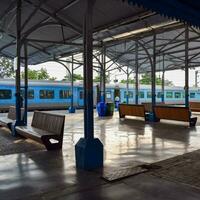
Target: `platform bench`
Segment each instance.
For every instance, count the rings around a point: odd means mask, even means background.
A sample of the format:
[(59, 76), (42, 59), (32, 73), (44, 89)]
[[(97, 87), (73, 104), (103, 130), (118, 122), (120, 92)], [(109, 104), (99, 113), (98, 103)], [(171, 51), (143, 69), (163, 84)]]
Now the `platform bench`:
[(162, 119), (171, 120), (181, 121), (185, 122), (189, 122), (189, 126), (191, 127), (196, 125), (197, 119), (197, 117), (191, 117), (191, 113), (190, 109), (185, 107), (163, 106), (155, 106), (154, 109), (155, 115), (158, 120)]
[(38, 142), (45, 145), (46, 149), (49, 150), (54, 150), (61, 149), (62, 147), (63, 139), (64, 125), (65, 121), (65, 117), (64, 115), (60, 115), (49, 113), (37, 111), (34, 111), (33, 117), (31, 125), (25, 126), (16, 126), (16, 130), (18, 134), (26, 138), (29, 138)]
[[(16, 107), (12, 106), (10, 106), (9, 109), (7, 116), (8, 117), (4, 117), (0, 118), (0, 126), (7, 127), (11, 130), (11, 126), (14, 122), (15, 124), (16, 118)], [(23, 107), (22, 109), (21, 107), (21, 117), (23, 120), (24, 111)]]
[(191, 111), (196, 112), (200, 112), (200, 102), (189, 102), (190, 108)]
[(125, 116), (131, 116), (144, 117), (145, 121), (147, 120), (147, 116), (145, 112), (145, 108), (144, 105), (128, 104), (119, 104), (119, 117), (121, 118), (125, 118)]
[[(144, 105), (145, 109), (145, 112), (150, 113), (152, 112), (152, 103), (150, 102), (143, 102), (142, 105)], [(160, 106), (164, 106), (167, 105), (163, 102), (156, 102), (156, 105)]]

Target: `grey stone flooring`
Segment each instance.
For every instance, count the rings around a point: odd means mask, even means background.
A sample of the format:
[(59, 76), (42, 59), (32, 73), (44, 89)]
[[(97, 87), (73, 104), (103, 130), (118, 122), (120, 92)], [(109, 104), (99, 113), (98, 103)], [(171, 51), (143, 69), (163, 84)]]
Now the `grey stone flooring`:
[[(66, 114), (65, 129), (63, 148), (63, 152), (48, 152), (45, 150), (41, 150), (30, 152), (26, 152), (0, 156), (0, 200), (9, 199), (84, 199), (131, 199), (146, 200), (157, 199), (162, 200), (166, 199), (173, 200), (186, 199), (191, 200), (196, 199), (200, 200), (200, 190), (179, 183), (175, 183), (146, 174), (142, 174), (121, 180), (113, 183), (107, 182), (101, 178), (102, 175), (100, 171), (88, 172), (75, 169), (74, 146), (81, 136), (83, 136), (83, 114), (81, 110), (75, 114)], [(95, 111), (95, 136), (99, 138), (104, 145), (104, 160), (105, 166), (103, 171), (113, 171), (120, 168), (137, 165), (139, 163), (152, 163), (199, 149), (200, 143), (200, 127), (198, 122), (196, 128), (188, 128), (186, 123), (169, 122), (165, 121), (158, 123), (146, 123), (141, 119), (128, 119), (120, 121), (116, 112), (113, 118), (98, 119)], [(29, 123), (33, 114), (29, 113)], [(65, 111), (55, 111), (53, 112), (65, 113)]]

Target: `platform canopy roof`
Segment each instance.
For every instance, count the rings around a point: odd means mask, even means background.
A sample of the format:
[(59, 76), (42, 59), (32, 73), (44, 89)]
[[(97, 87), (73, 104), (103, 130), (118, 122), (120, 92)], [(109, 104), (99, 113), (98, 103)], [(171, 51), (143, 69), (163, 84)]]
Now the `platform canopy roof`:
[[(22, 32), (23, 38), (26, 38), (29, 42), (29, 64), (35, 64), (49, 60), (59, 56), (70, 54), (81, 50), (83, 46), (82, 43), (82, 32), (84, 0), (22, 0)], [(140, 7), (130, 5), (120, 0), (97, 0), (95, 4), (93, 21), (94, 27), (94, 44), (99, 45), (103, 39), (121, 33), (128, 30), (132, 30), (156, 24), (168, 20), (157, 15), (157, 14)], [(0, 44), (0, 49), (2, 54), (12, 57), (16, 56), (15, 55), (16, 21), (16, 1), (10, 0), (0, 0), (0, 11), (1, 27), (3, 34)]]
[[(146, 36), (142, 36), (139, 32), (133, 36), (130, 37), (123, 40), (117, 40), (114, 42), (108, 44), (107, 51), (107, 55), (112, 61), (116, 62), (119, 67), (127, 66), (135, 71), (136, 59), (138, 62), (139, 72), (143, 73), (151, 71), (151, 64), (153, 56), (153, 43), (154, 35), (155, 31), (142, 30), (146, 32)], [(157, 32), (156, 37), (156, 71), (183, 69), (185, 68), (186, 39), (185, 36), (186, 32), (186, 28), (184, 24), (180, 24), (175, 28), (172, 26), (163, 27), (161, 32)], [(199, 30), (189, 26), (188, 50), (189, 68), (200, 67), (200, 34)], [(136, 57), (136, 42), (138, 46), (138, 56)], [(145, 35), (145, 32), (142, 33)]]
[[(120, 65), (134, 67), (134, 50), (132, 49), (129, 56), (127, 54), (116, 60), (116, 56), (129, 49), (129, 45), (133, 48), (135, 39), (139, 40), (146, 45), (150, 55), (152, 54), (152, 35), (156, 32), (165, 39), (159, 41), (158, 46), (165, 45), (169, 40), (182, 32), (183, 24), (168, 18), (171, 15), (159, 15), (155, 11), (162, 14), (161, 10), (153, 10), (146, 4), (142, 7), (135, 4), (144, 5), (138, 1), (106, 0), (96, 0), (94, 11), (94, 47), (101, 50), (102, 43), (108, 46), (107, 53), (108, 57), (115, 60)], [(22, 0), (22, 24), (21, 28), (23, 41), (27, 40), (28, 46), (29, 64), (36, 64), (47, 61), (53, 60), (83, 51), (82, 32), (83, 14), (84, 0)], [(1, 31), (0, 38), (0, 54), (14, 59), (16, 52), (15, 48), (16, 34), (16, 0), (0, 0), (0, 27)], [(146, 51), (140, 46), (139, 55), (141, 70), (149, 71)], [(177, 65), (169, 62), (168, 65), (169, 69), (182, 66), (180, 62), (182, 60), (183, 52), (180, 59), (177, 60), (174, 57), (174, 63), (176, 60)], [(171, 49), (177, 41), (177, 45), (184, 42), (184, 39), (181, 35), (179, 39), (178, 37), (170, 44)], [(197, 42), (199, 32), (197, 29), (193, 28), (193, 37)], [(183, 50), (184, 44), (178, 46)], [(166, 57), (170, 60), (174, 55)], [(175, 19), (182, 19), (179, 16)], [(191, 53), (191, 57), (195, 54)], [(197, 26), (199, 24), (193, 23)], [(167, 46), (165, 50), (170, 47)], [(198, 55), (194, 57), (199, 58)], [(166, 30), (167, 33), (163, 34)]]
[(154, 12), (160, 13), (163, 16), (165, 16), (173, 20), (178, 20), (184, 22), (186, 22), (191, 25), (198, 27), (200, 27), (200, 11), (199, 13), (200, 7), (200, 1), (190, 0), (143, 0), (123, 0), (129, 3), (130, 5), (134, 5), (136, 4), (143, 7), (153, 11)]

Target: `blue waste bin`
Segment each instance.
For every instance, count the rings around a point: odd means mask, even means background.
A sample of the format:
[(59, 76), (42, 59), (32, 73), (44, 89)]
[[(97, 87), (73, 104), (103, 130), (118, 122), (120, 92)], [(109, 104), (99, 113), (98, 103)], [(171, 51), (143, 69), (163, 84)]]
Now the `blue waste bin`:
[(68, 112), (71, 113), (75, 113), (76, 111), (75, 107), (69, 107)]
[(107, 106), (105, 102), (99, 102), (97, 105), (97, 109), (99, 117), (107, 116), (106, 115)]

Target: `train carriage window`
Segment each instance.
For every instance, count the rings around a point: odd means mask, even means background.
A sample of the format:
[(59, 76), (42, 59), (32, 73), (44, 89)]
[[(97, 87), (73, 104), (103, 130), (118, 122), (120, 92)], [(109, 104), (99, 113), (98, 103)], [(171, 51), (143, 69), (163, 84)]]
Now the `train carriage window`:
[[(129, 98), (133, 98), (133, 92), (131, 91), (128, 92), (129, 94)], [(127, 93), (125, 90), (124, 94), (124, 98), (126, 98), (126, 95)]]
[(84, 94), (83, 91), (80, 91), (79, 96), (80, 99), (83, 99), (84, 98)]
[(144, 98), (144, 93), (145, 92), (141, 91), (139, 93), (139, 98)]
[(28, 99), (34, 99), (34, 90), (28, 90)]
[(175, 93), (175, 98), (181, 98), (181, 92), (175, 92), (174, 95)]
[(147, 93), (147, 98), (151, 98), (152, 96), (152, 94), (149, 90)]
[(190, 92), (190, 98), (195, 98), (195, 93), (194, 92)]
[(158, 92), (157, 94), (157, 98), (161, 98), (162, 96), (162, 92)]
[[(35, 90), (32, 89), (28, 90), (28, 99), (34, 99), (34, 91)], [(24, 90), (21, 90), (20, 92), (23, 98), (24, 98)]]
[(54, 97), (54, 90), (40, 90), (40, 99), (53, 99)]
[(167, 93), (166, 91), (166, 98), (173, 98), (173, 92), (168, 91)]
[(12, 91), (11, 90), (1, 89), (0, 92), (0, 99), (11, 99), (12, 97)]
[(129, 98), (133, 98), (133, 92), (131, 91), (129, 91)]
[(106, 97), (107, 99), (111, 99), (111, 92), (110, 91), (106, 91)]
[(59, 94), (60, 99), (66, 99), (71, 98), (71, 91), (69, 90), (61, 90), (60, 89)]

